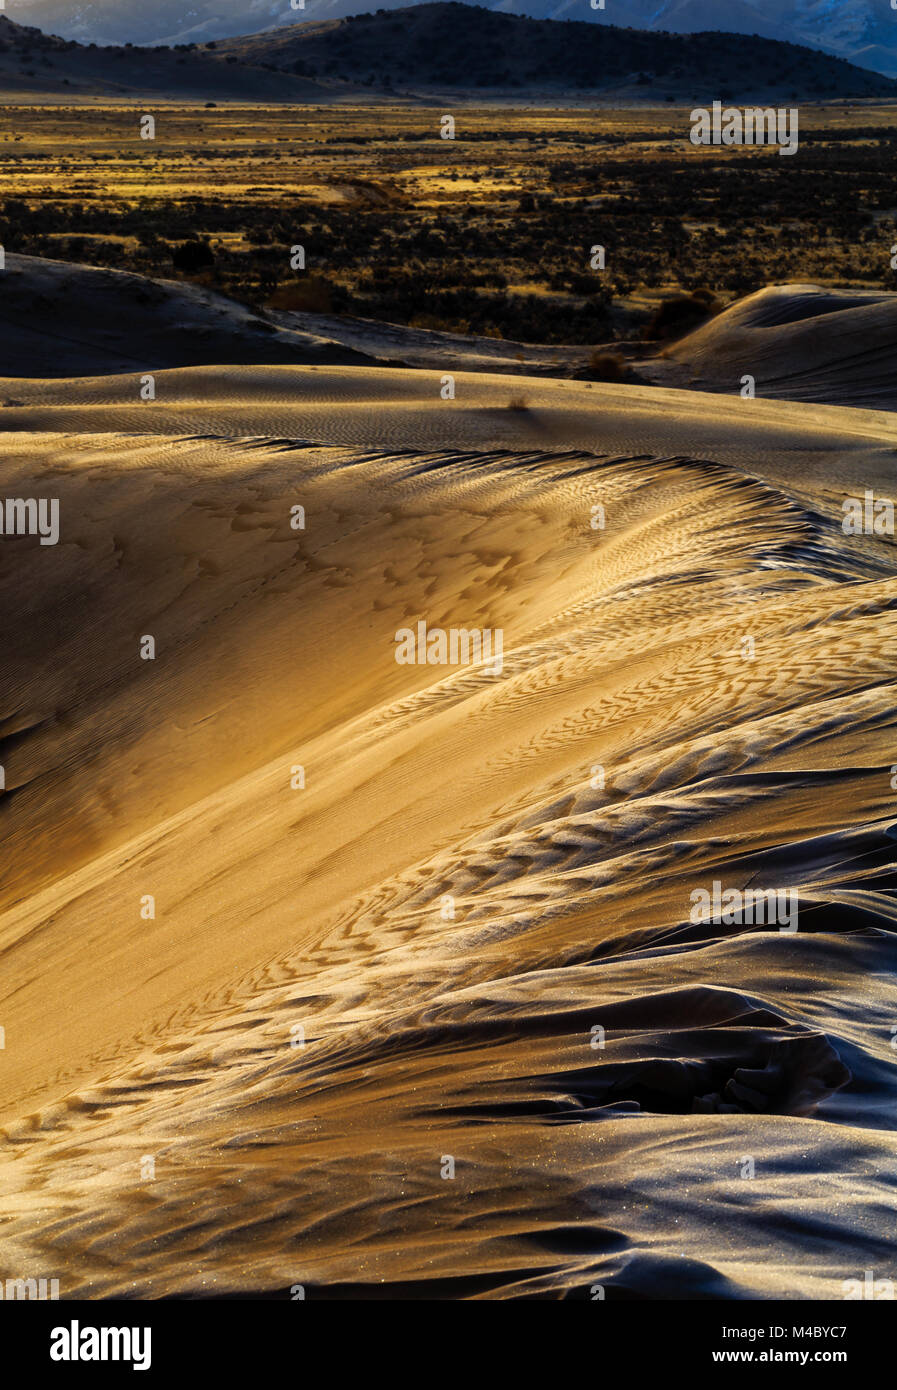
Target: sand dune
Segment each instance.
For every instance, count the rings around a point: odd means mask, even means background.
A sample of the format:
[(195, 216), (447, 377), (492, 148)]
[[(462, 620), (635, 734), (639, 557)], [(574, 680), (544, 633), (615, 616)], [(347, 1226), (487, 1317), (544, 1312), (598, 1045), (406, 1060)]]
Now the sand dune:
[[(542, 345), (416, 328), (360, 318), (270, 310), (263, 318), (230, 298), (188, 281), (166, 280), (8, 253), (0, 320), (0, 376), (18, 379), (0, 398), (3, 405), (47, 396), (44, 380), (99, 377), (101, 395), (89, 398), (109, 404), (131, 398), (141, 407), (140, 384), (125, 378), (173, 368), (209, 366), (215, 370), (201, 381), (200, 400), (215, 402), (215, 420), (221, 403), (220, 366), (405, 366), (431, 373), (438, 383), (445, 371), (564, 378), (586, 367), (590, 349), (584, 346)], [(812, 286), (788, 285), (768, 288), (738, 302), (658, 356), (637, 362), (637, 374), (656, 387), (740, 396), (744, 374), (753, 376), (758, 396), (822, 405), (849, 405), (877, 411), (897, 410), (897, 293), (825, 290)], [(227, 398), (243, 411), (245, 403), (265, 396), (267, 378), (243, 374), (229, 378)], [(51, 398), (63, 408), (88, 399), (81, 384), (73, 398), (66, 380)], [(503, 405), (531, 390), (510, 385)], [(378, 386), (363, 384), (360, 399), (368, 402)], [(550, 392), (545, 398), (556, 411), (562, 398)], [(180, 378), (172, 383), (179, 401), (185, 398)], [(418, 390), (428, 403), (433, 389), (425, 383)], [(347, 393), (341, 384), (333, 398), (341, 402)], [(397, 399), (405, 401), (405, 386), (396, 385)], [(391, 436), (388, 428), (380, 433), (387, 445)]]
[(0, 317), (0, 376), (37, 378), (83, 376), (212, 363), (361, 363), (377, 359), (311, 332), (279, 328), (226, 297), (188, 282), (156, 280), (141, 276), (12, 253), (6, 256)]
[(892, 410), (897, 409), (897, 296), (892, 292), (823, 289), (810, 285), (788, 285), (766, 288), (738, 302), (668, 350), (664, 357), (644, 364), (644, 372), (657, 384), (739, 394), (744, 374), (753, 375), (759, 396)]
[[(62, 1296), (267, 1295), (493, 1297), (713, 1297), (841, 1298), (843, 1279), (889, 1273), (897, 1085), (893, 750), (897, 580), (892, 539), (843, 534), (844, 494), (891, 483), (897, 423), (888, 413), (674, 391), (457, 373), (454, 400), (440, 399), (441, 373), (335, 365), (160, 369), (154, 401), (140, 401), (140, 368), (116, 376), (0, 381), (4, 496), (59, 498), (61, 543), (6, 537), (0, 547), (4, 658), (0, 698), (1, 827), (9, 849), (2, 890), (3, 1267), (59, 1275)], [(395, 632), (416, 623), (504, 632), (502, 668), (397, 664)], [(794, 891), (800, 929), (692, 921), (691, 893), (712, 884)], [(144, 635), (156, 637), (155, 660), (139, 659)]]
[(566, 375), (586, 365), (588, 347), (549, 346), (415, 328), (360, 318), (270, 310), (263, 317), (230, 298), (188, 280), (167, 280), (12, 253), (7, 256), (0, 314), (0, 376), (37, 379), (123, 373), (202, 365), (399, 365), (443, 371), (455, 369), (523, 374)]
[(381, 362), (442, 372), (448, 370), (487, 371), (514, 374), (567, 376), (587, 365), (590, 347), (549, 344), (534, 344), (506, 339), (420, 328), (345, 315), (329, 315), (271, 310), (269, 318), (280, 326), (340, 344)]

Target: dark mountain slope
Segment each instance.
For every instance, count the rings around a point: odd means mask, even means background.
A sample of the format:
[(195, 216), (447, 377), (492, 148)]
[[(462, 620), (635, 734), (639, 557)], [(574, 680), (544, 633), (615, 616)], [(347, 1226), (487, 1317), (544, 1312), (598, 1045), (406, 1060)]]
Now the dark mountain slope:
[(897, 81), (810, 49), (763, 38), (713, 32), (685, 35), (519, 17), (463, 3), (436, 3), (324, 22), (307, 22), (204, 45), (147, 48), (87, 46), (0, 18), (0, 90), (10, 99), (117, 97), (293, 102), (307, 104), (408, 94), (518, 98), (597, 97), (655, 103), (665, 100), (706, 105), (716, 98), (742, 103), (883, 98), (897, 97)]
[(796, 101), (895, 96), (897, 82), (816, 51), (770, 39), (711, 32), (688, 35), (648, 32), (573, 21), (535, 20), (461, 3), (436, 3), (324, 22), (308, 22), (217, 43), (212, 51), (248, 63), (264, 63), (308, 77), (338, 78), (372, 86), (421, 91), (531, 88), (573, 92), (632, 89), (632, 96), (673, 96), (678, 100), (748, 99), (773, 92)]
[[(725, 0), (625, 0), (625, 6), (614, 0), (603, 10), (593, 10), (581, 0), (492, 0), (488, 8), (538, 19), (581, 19), (600, 26), (621, 22), (639, 29), (695, 34), (712, 29), (809, 45), (893, 76), (897, 73), (897, 27), (887, 0)], [(285, 0), (192, 0), (188, 7), (179, 0), (159, 0), (151, 6), (140, 0), (81, 0), (73, 6), (69, 0), (6, 0), (6, 12), (14, 19), (85, 42), (121, 43), (127, 40), (140, 44), (202, 42), (293, 23), (298, 19), (335, 20), (369, 9), (404, 9), (403, 0), (373, 0), (368, 7), (356, 0), (307, 0), (304, 15), (291, 10)]]
[(221, 62), (205, 50), (87, 46), (14, 23), (0, 15), (0, 89), (9, 100), (57, 97), (72, 101), (89, 96), (227, 100), (325, 102), (346, 94), (344, 85), (335, 93), (333, 85), (266, 70), (247, 62)]

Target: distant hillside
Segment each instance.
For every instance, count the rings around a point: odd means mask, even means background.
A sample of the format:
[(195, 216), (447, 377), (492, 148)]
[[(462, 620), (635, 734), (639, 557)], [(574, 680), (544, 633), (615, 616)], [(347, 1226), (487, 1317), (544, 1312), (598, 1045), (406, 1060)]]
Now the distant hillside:
[[(598, 25), (620, 24), (646, 30), (691, 33), (713, 30), (764, 37), (814, 47), (892, 76), (897, 74), (897, 23), (887, 0), (728, 0), (724, 5), (718, 0), (608, 0), (604, 10), (593, 10), (582, 0), (492, 0), (489, 9), (541, 19), (578, 20)], [(304, 13), (296, 14), (285, 0), (192, 0), (188, 7), (179, 0), (158, 0), (150, 6), (142, 0), (82, 0), (74, 5), (68, 0), (6, 0), (5, 11), (10, 18), (86, 42), (149, 44), (215, 40), (268, 27), (286, 25), (301, 17), (315, 22), (348, 17), (361, 11), (401, 8), (405, 0), (372, 0), (367, 6), (359, 0), (306, 0)]]
[(400, 97), (494, 100), (577, 99), (706, 105), (713, 100), (779, 102), (897, 97), (897, 82), (812, 50), (761, 38), (710, 32), (686, 36), (519, 17), (457, 2), (431, 4), (319, 23), (308, 22), (223, 41), (158, 47), (82, 45), (0, 18), (0, 92), (8, 99), (116, 97), (316, 103), (392, 99)]
[(311, 21), (216, 43), (213, 50), (221, 56), (255, 64), (263, 63), (309, 78), (339, 78), (372, 87), (414, 92), (530, 89), (571, 93), (611, 91), (616, 95), (702, 101), (749, 99), (775, 94), (797, 100), (895, 96), (897, 82), (817, 51), (774, 40), (712, 32), (678, 35), (520, 17), (462, 3), (436, 3), (317, 23)]
[(70, 100), (88, 97), (211, 99), (219, 100), (325, 102), (347, 95), (344, 84), (321, 83), (291, 74), (274, 73), (247, 63), (223, 63), (205, 51), (86, 46), (11, 22), (0, 15), (0, 90), (7, 99), (33, 100), (57, 97)]

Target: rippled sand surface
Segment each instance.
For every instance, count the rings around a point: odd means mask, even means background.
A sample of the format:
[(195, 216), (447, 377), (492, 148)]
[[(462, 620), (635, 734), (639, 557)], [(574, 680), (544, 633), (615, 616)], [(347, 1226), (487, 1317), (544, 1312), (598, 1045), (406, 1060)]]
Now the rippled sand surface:
[[(148, 403), (136, 375), (3, 382), (1, 496), (60, 498), (61, 541), (5, 540), (0, 548), (2, 833), (0, 1267), (60, 1277), (62, 1297), (198, 1295), (484, 1297), (728, 1297), (841, 1298), (844, 1279), (891, 1272), (897, 1092), (893, 736), (897, 582), (892, 538), (843, 534), (844, 496), (892, 490), (897, 417), (852, 408), (457, 373), (455, 400), (440, 399), (440, 374), (353, 366), (161, 370)], [(431, 627), (502, 630), (503, 668), (397, 664), (395, 632), (422, 620)], [(713, 886), (794, 892), (798, 928), (692, 920), (692, 894)]]

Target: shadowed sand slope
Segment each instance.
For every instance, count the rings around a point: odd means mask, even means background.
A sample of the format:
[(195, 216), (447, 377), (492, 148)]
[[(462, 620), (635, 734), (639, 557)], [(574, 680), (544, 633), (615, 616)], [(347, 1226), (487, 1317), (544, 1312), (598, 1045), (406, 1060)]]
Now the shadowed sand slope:
[(740, 301), (668, 350), (664, 357), (643, 363), (643, 371), (657, 384), (739, 394), (744, 374), (753, 376), (758, 395), (807, 402), (818, 402), (892, 410), (897, 409), (897, 294), (890, 292), (822, 289), (808, 284), (768, 287)]
[[(897, 586), (892, 540), (843, 535), (844, 492), (889, 486), (897, 437), (890, 415), (654, 390), (526, 380), (524, 409), (501, 405), (522, 383), (458, 373), (455, 401), (443, 401), (435, 372), (271, 367), (159, 372), (154, 402), (139, 402), (139, 376), (15, 383), (16, 405), (5, 407), (1, 495), (60, 499), (60, 544), (8, 537), (0, 548), (4, 659), (0, 698), (0, 829), (8, 850), (0, 904), (3, 1140), (1, 1266), (60, 1276), (62, 1296), (282, 1295), (302, 1283), (310, 1296), (587, 1297), (597, 1283), (611, 1296), (841, 1298), (843, 1279), (890, 1272), (897, 1088), (893, 748)], [(501, 666), (397, 664), (395, 632), (423, 620), (432, 628), (502, 631)], [(798, 928), (691, 920), (691, 893), (713, 885), (792, 892)]]
[(67, 377), (184, 366), (211, 362), (270, 363), (361, 363), (372, 360), (366, 354), (310, 333), (278, 328), (228, 298), (188, 283), (163, 280), (11, 253), (6, 260), (0, 318), (0, 377)]

